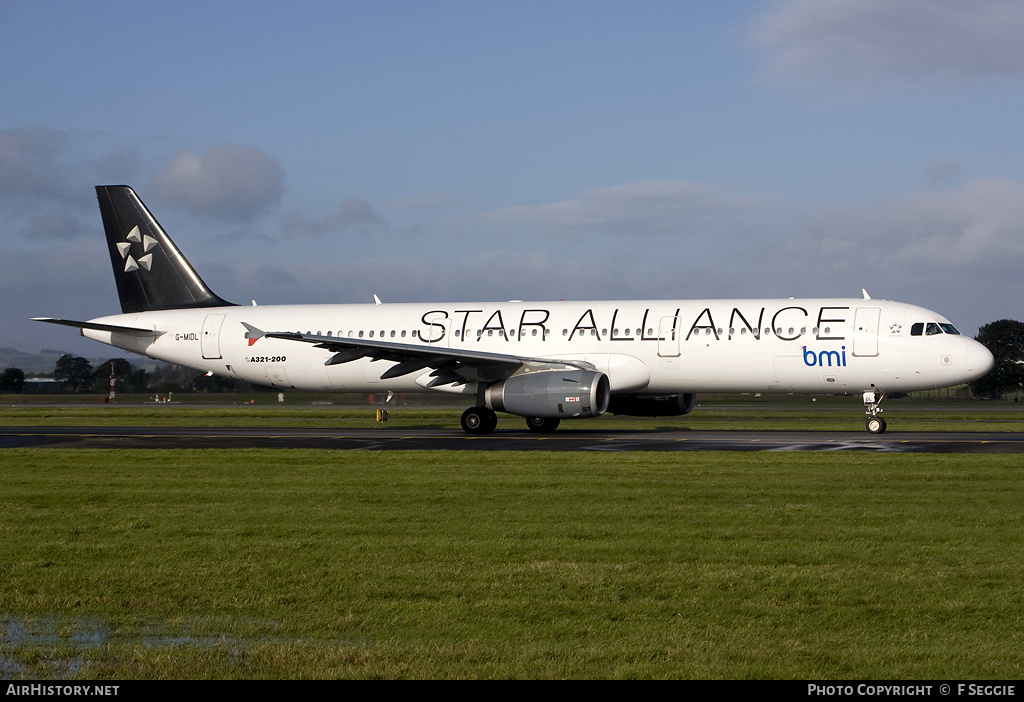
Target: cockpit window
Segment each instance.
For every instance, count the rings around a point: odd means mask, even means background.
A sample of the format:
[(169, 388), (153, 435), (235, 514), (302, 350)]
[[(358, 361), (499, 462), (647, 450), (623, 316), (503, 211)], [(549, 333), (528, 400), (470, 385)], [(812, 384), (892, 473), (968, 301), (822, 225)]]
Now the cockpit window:
[(947, 323), (938, 323), (934, 322), (924, 323), (914, 323), (911, 327), (911, 336), (947, 334), (956, 335), (961, 335), (954, 325)]

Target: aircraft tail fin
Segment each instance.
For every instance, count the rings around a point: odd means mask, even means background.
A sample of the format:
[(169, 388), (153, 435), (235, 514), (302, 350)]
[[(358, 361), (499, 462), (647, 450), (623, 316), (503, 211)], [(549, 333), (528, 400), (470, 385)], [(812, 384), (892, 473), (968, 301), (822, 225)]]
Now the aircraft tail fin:
[(228, 306), (233, 304), (222, 299), (211, 291), (180, 252), (157, 221), (132, 189), (124, 185), (96, 186), (97, 194), (116, 283), (123, 313), (171, 309)]

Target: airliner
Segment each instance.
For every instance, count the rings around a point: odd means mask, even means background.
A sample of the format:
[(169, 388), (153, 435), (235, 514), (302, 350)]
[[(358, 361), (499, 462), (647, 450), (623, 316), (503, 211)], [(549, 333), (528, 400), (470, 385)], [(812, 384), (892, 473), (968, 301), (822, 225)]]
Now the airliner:
[(984, 376), (994, 364), (988, 348), (960, 333), (945, 317), (919, 306), (869, 297), (846, 299), (791, 299), (409, 303), (343, 304), (235, 305), (219, 297), (206, 285), (129, 185), (96, 186), (96, 190), (122, 313), (83, 321), (43, 317), (34, 320), (78, 328), (83, 336), (131, 352), (216, 375), (277, 388), (319, 392), (444, 393), (464, 396), (468, 406), (460, 421), (465, 433), (486, 434), (496, 430), (498, 412), (521, 416), (532, 432), (553, 432), (562, 419), (597, 417), (607, 412), (635, 416), (678, 416), (693, 411), (697, 393), (802, 393), (863, 395), (868, 432), (885, 432), (880, 403), (886, 395), (961, 384)]

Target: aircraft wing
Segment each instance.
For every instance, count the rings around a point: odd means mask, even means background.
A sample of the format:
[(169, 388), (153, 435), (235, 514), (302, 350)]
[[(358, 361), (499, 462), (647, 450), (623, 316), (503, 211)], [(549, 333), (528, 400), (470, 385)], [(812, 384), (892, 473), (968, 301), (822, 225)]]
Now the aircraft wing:
[(387, 360), (397, 363), (380, 375), (382, 381), (430, 368), (433, 378), (426, 387), (450, 384), (463, 384), (473, 381), (493, 381), (508, 378), (524, 366), (555, 369), (569, 367), (589, 370), (593, 367), (585, 363), (526, 357), (513, 355), (425, 345), (400, 343), (373, 339), (315, 335), (292, 332), (265, 332), (242, 321), (251, 344), (258, 338), (273, 338), (313, 344), (335, 354), (325, 361), (325, 366), (345, 363), (367, 357), (373, 360)]

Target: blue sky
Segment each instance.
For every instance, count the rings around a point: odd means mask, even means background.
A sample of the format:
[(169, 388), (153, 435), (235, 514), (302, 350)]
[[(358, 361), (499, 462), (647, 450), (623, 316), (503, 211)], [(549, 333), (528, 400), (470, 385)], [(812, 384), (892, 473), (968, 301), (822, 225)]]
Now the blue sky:
[(64, 329), (26, 321), (31, 315), (83, 319), (119, 311), (92, 186), (107, 183), (131, 183), (210, 286), (224, 298), (242, 303), (342, 302), (455, 300), (859, 296), (860, 291), (932, 307), (973, 335), (979, 325), (1002, 318), (1024, 319), (1020, 280), (1024, 265), (1024, 48), (1024, 5), (1014, 0), (880, 0), (475, 2), (67, 2), (0, 0), (0, 347), (55, 348), (101, 357), (107, 350)]

